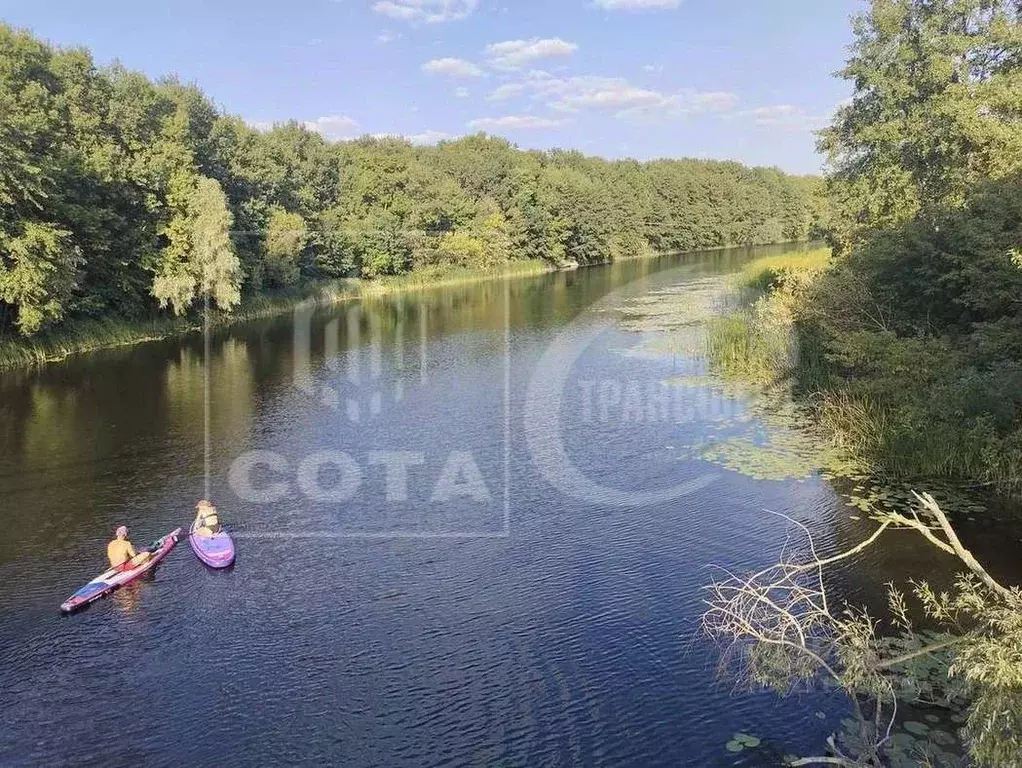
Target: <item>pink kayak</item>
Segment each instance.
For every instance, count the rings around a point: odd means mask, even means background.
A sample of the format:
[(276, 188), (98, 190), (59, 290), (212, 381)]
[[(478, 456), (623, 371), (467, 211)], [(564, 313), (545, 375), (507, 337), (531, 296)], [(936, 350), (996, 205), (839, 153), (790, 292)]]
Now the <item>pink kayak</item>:
[(211, 536), (202, 536), (195, 533), (197, 521), (193, 521), (188, 538), (190, 546), (200, 560), (205, 564), (213, 568), (224, 568), (232, 564), (235, 559), (235, 546), (232, 537), (223, 529)]
[(60, 606), (63, 612), (70, 613), (137, 579), (155, 567), (173, 548), (177, 542), (182, 530), (179, 528), (155, 542), (149, 549), (153, 554), (147, 561), (130, 570), (124, 571), (109, 569), (78, 590)]

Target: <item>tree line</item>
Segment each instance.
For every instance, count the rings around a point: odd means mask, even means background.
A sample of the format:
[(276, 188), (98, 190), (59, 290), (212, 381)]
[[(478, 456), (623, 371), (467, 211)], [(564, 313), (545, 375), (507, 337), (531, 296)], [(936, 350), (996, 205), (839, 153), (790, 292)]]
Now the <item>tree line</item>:
[(608, 161), (569, 151), (521, 151), (503, 139), (481, 134), (425, 148), (398, 138), (370, 138), (332, 143), (294, 120), (262, 132), (217, 108), (197, 86), (169, 77), (155, 81), (118, 65), (98, 67), (85, 48), (56, 48), (24, 32), (0, 25), (0, 250), (0, 335), (29, 336), (88, 317), (149, 318), (158, 313), (188, 314), (207, 295), (221, 311), (233, 308), (245, 296), (307, 280), (346, 277), (371, 278), (437, 266), (492, 267), (516, 258), (589, 264), (645, 253), (803, 240), (813, 232), (815, 179), (790, 176), (774, 169), (700, 160)]

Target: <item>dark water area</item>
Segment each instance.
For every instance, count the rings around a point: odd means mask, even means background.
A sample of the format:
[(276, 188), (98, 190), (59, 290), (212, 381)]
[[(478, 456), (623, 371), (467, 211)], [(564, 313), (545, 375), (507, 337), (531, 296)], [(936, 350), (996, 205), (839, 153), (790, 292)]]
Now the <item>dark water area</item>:
[[(804, 521), (828, 553), (859, 542), (874, 524), (853, 518), (840, 495), (823, 479), (758, 481), (691, 455), (720, 419), (740, 416), (745, 404), (711, 389), (664, 390), (670, 378), (705, 375), (705, 363), (693, 350), (656, 344), (655, 333), (629, 329), (622, 312), (654, 295), (704, 295), (748, 260), (776, 248), (695, 254), (381, 297), (244, 325), (214, 334), (209, 362), (210, 492), (237, 538), (238, 563), (223, 573), (202, 567), (183, 540), (149, 577), (70, 617), (60, 616), (59, 603), (104, 568), (104, 547), (117, 524), (128, 524), (138, 546), (188, 522), (204, 488), (204, 346), (200, 336), (100, 352), (34, 371), (0, 375), (0, 765), (337, 763), (347, 765), (771, 765), (779, 754), (818, 749), (843, 712), (842, 701), (822, 691), (789, 698), (736, 692), (716, 675), (717, 651), (698, 635), (703, 593), (715, 563), (738, 571), (773, 562), (785, 540), (786, 526), (766, 508)], [(836, 571), (833, 587), (842, 599), (882, 607), (885, 582), (920, 574), (943, 578), (954, 565), (911, 534), (899, 532)], [(976, 522), (962, 536), (1002, 577), (1020, 576), (1018, 537)], [(737, 730), (761, 736), (764, 747), (729, 756), (723, 746)]]

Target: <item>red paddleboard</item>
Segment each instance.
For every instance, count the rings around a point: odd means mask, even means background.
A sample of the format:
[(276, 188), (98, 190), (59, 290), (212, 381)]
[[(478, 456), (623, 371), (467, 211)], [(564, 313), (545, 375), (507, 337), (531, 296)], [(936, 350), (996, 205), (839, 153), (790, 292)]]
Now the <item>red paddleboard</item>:
[(107, 570), (77, 591), (60, 606), (63, 612), (70, 613), (137, 579), (150, 570), (167, 555), (177, 542), (181, 532), (179, 528), (153, 543), (152, 556), (147, 561), (128, 571)]

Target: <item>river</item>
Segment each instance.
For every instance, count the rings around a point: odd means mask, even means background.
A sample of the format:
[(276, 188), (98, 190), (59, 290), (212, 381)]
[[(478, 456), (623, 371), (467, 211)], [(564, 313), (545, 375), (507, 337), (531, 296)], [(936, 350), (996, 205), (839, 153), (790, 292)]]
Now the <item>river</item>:
[[(749, 417), (749, 403), (706, 382), (697, 329), (730, 272), (773, 248), (709, 252), (387, 296), (241, 325), (212, 335), (209, 361), (209, 490), (238, 539), (238, 563), (225, 573), (205, 569), (182, 541), (153, 575), (70, 617), (60, 616), (59, 603), (103, 568), (105, 544), (118, 524), (128, 524), (138, 546), (188, 522), (204, 488), (204, 343), (199, 336), (83, 355), (36, 371), (0, 375), (0, 581), (0, 764), (265, 764), (326, 761), (346, 765), (768, 765), (768, 754), (818, 750), (844, 710), (841, 700), (819, 691), (784, 700), (768, 693), (738, 693), (716, 674), (717, 651), (698, 635), (703, 593), (715, 563), (736, 571), (773, 562), (785, 540), (785, 524), (765, 508), (805, 521), (828, 552), (856, 542), (873, 530), (817, 472), (802, 478), (758, 479), (705, 459), (698, 449), (723, 430), (770, 430)], [(837, 569), (833, 588), (843, 599), (883, 606), (883, 583), (939, 569), (933, 550), (906, 532)], [(1017, 546), (977, 523), (964, 532), (995, 573), (1018, 573)], [(759, 736), (764, 745), (734, 756), (723, 747), (738, 730)], [(690, 302), (691, 312), (664, 312), (665, 297)]]

